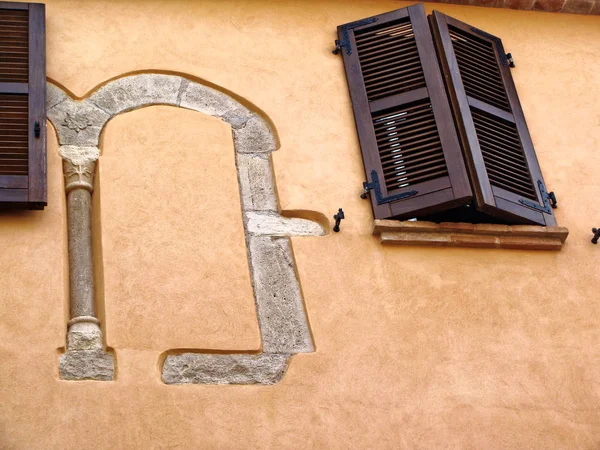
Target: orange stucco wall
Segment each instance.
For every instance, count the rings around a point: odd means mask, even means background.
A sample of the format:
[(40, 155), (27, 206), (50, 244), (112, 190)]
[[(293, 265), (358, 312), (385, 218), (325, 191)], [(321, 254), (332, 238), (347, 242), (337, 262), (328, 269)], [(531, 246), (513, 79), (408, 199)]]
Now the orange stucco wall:
[(513, 73), (546, 182), (559, 198), (557, 221), (572, 232), (561, 252), (383, 247), (371, 234), (372, 218), (369, 203), (358, 198), (364, 175), (341, 60), (330, 53), (338, 24), (408, 5), (398, 1), (84, 1), (47, 0), (48, 77), (80, 97), (107, 80), (134, 71), (177, 71), (213, 83), (257, 105), (272, 119), (282, 145), (273, 157), (279, 197), (283, 210), (315, 210), (330, 217), (342, 206), (346, 214), (341, 233), (291, 239), (317, 352), (295, 356), (283, 380), (275, 386), (167, 386), (160, 381), (159, 354), (171, 348), (201, 348), (219, 350), (257, 350), (260, 344), (246, 257), (231, 138), (228, 127), (217, 120), (169, 107), (152, 107), (121, 116), (108, 123), (102, 139), (95, 218), (100, 225), (104, 279), (101, 288), (106, 343), (116, 351), (118, 374), (115, 382), (59, 381), (57, 353), (65, 344), (68, 305), (65, 201), (55, 135), (49, 133), (49, 205), (44, 212), (0, 213), (0, 382), (0, 448), (45, 448), (599, 448), (600, 442), (600, 247), (590, 244), (592, 226), (600, 227), (600, 17), (436, 5), (439, 10), (500, 36), (518, 64)]

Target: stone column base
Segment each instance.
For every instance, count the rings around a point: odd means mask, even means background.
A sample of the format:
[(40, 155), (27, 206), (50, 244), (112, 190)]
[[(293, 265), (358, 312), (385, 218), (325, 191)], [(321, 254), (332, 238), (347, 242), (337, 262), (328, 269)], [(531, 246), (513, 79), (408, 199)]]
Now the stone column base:
[(64, 380), (87, 380), (110, 381), (114, 379), (114, 355), (105, 350), (102, 341), (102, 333), (97, 319), (93, 317), (79, 317), (69, 322), (70, 325), (67, 338), (67, 351), (59, 357), (59, 377)]

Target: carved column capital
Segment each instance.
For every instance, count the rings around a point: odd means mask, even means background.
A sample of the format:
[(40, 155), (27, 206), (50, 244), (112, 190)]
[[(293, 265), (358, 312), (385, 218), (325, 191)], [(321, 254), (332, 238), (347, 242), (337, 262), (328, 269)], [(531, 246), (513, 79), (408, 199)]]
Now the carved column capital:
[(75, 164), (72, 162), (67, 160), (63, 160), (63, 173), (65, 180), (65, 189), (67, 194), (68, 194), (75, 189), (84, 189), (91, 193), (93, 192), (93, 179), (96, 165), (96, 161), (90, 161), (80, 164)]

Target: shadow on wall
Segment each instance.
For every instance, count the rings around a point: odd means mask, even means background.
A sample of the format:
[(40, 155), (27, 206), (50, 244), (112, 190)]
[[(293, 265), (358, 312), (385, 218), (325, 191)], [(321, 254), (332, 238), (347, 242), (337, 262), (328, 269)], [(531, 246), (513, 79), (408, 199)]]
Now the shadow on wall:
[(159, 359), (162, 380), (168, 384), (196, 383), (201, 384), (274, 384), (282, 378), (292, 356), (297, 353), (314, 352), (313, 344), (290, 240), (290, 236), (322, 236), (328, 234), (329, 222), (323, 214), (308, 210), (281, 212), (274, 179), (271, 155), (280, 145), (274, 127), (267, 115), (250, 102), (205, 81), (182, 74), (164, 73), (132, 73), (107, 81), (82, 98), (75, 98), (65, 89), (53, 82), (48, 83), (47, 115), (57, 131), (66, 185), (69, 247), (70, 309), (66, 351), (59, 357), (59, 376), (66, 380), (115, 380), (115, 355), (102, 339), (105, 321), (104, 307), (103, 268), (99, 190), (100, 182), (97, 170), (102, 132), (107, 122), (121, 113), (155, 105), (168, 105), (200, 112), (222, 120), (231, 126), (233, 138), (242, 209), (243, 224), (262, 345), (260, 352), (211, 352), (199, 349), (173, 349), (162, 354)]

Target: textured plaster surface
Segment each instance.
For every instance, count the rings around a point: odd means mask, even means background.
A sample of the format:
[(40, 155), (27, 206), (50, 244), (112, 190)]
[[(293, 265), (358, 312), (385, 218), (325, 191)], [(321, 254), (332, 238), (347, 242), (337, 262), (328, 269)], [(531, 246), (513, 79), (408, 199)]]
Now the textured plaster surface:
[[(104, 137), (103, 153), (99, 165), (99, 178), (101, 185), (100, 210), (102, 230), (107, 341), (110, 347), (144, 349), (199, 348), (241, 350), (259, 350), (260, 340), (246, 249), (230, 126), (216, 119), (182, 109), (159, 106), (135, 111), (115, 118), (108, 124)], [(168, 201), (152, 201), (157, 199), (168, 198)]]
[[(168, 447), (209, 448), (594, 449), (600, 444), (600, 371), (599, 246), (592, 246), (590, 229), (600, 224), (598, 171), (600, 74), (600, 24), (595, 17), (426, 4), (501, 37), (518, 64), (513, 73), (547, 185), (559, 195), (558, 223), (571, 231), (561, 252), (551, 253), (503, 250), (383, 247), (371, 233), (372, 217), (369, 204), (358, 197), (364, 176), (341, 60), (330, 53), (337, 25), (404, 6), (403, 2), (216, 2), (101, 1), (72, 2), (48, 0), (48, 75), (80, 96), (104, 81), (126, 72), (154, 68), (189, 73), (224, 87), (261, 106), (276, 125), (282, 148), (272, 154), (282, 210), (312, 209), (331, 216), (342, 206), (347, 215), (339, 232), (320, 237), (291, 237), (294, 254), (316, 348), (315, 353), (295, 355), (280, 383), (270, 386), (166, 385), (160, 378), (158, 360), (168, 348), (154, 341), (145, 348), (115, 348), (119, 376), (112, 382), (58, 381), (56, 348), (65, 347), (67, 314), (65, 236), (62, 171), (55, 141), (49, 145), (49, 206), (42, 212), (0, 214), (1, 385), (0, 442), (9, 449), (80, 448), (83, 442), (99, 449)], [(203, 318), (194, 313), (175, 319), (150, 311), (169, 302), (137, 297), (130, 300), (174, 330), (179, 326), (192, 328)], [(149, 332), (131, 323), (130, 341), (143, 341)], [(164, 116), (156, 115), (149, 124), (169, 135)], [(125, 135), (123, 147), (132, 146), (143, 136)], [(207, 297), (220, 288), (207, 285), (202, 289)], [(171, 191), (155, 200), (170, 201)]]

